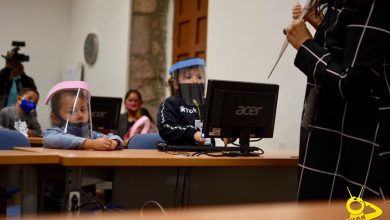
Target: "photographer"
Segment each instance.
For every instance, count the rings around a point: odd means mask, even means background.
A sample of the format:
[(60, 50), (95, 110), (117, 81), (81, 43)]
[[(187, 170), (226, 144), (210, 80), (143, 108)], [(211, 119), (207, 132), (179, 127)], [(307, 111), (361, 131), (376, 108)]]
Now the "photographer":
[(5, 66), (0, 72), (0, 109), (4, 107), (11, 106), (15, 105), (17, 96), (20, 90), (24, 88), (28, 88), (37, 89), (37, 88), (33, 79), (25, 74), (24, 69), (22, 62), (26, 62), (29, 61), (29, 57), (24, 54), (18, 53), (20, 47), (25, 46), (25, 42), (17, 42), (13, 41), (12, 43), (13, 49), (7, 52), (7, 54), (2, 56), (6, 61)]

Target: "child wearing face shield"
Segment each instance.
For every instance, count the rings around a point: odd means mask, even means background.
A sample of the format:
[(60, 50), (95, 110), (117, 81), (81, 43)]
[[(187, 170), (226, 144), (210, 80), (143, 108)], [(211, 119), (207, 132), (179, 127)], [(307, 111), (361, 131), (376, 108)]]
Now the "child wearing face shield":
[(33, 88), (22, 88), (17, 97), (17, 101), (14, 106), (6, 107), (0, 110), (0, 128), (5, 128), (19, 131), (27, 137), (37, 137), (41, 136), (42, 132), (41, 127), (36, 117), (35, 109), (39, 99), (39, 94), (37, 90)]
[(51, 114), (50, 116), (52, 127), (46, 130), (43, 134), (43, 146), (48, 148), (69, 149), (89, 149), (101, 151), (118, 150), (123, 149), (123, 141), (119, 136), (111, 134), (105, 135), (98, 132), (92, 131), (92, 125), (90, 107), (90, 95), (88, 83), (81, 81), (65, 81), (57, 84), (50, 90), (45, 102), (47, 105), (50, 100), (51, 108)]
[(168, 72), (171, 76), (168, 82), (171, 90), (172, 95), (165, 100), (160, 106), (157, 116), (157, 128), (158, 126), (160, 136), (165, 140), (167, 144), (178, 145), (197, 145), (212, 144), (202, 137), (201, 129), (202, 125), (201, 121), (203, 112), (205, 97), (204, 93), (206, 80), (205, 63), (203, 59), (199, 58), (192, 58), (174, 63)]

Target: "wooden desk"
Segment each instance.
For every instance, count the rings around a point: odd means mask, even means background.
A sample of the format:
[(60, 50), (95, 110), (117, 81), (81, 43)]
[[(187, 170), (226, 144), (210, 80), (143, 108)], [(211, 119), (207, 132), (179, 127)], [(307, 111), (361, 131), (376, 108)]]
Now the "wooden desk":
[[(35, 213), (37, 210), (37, 177), (36, 172), (35, 165), (52, 164), (58, 164), (60, 160), (58, 155), (49, 153), (41, 153), (24, 151), (6, 150), (0, 150), (0, 171), (1, 175), (0, 180), (0, 187), (9, 187), (9, 186), (21, 188), (22, 196), (21, 208), (23, 213)], [(0, 207), (0, 210), (5, 211), (5, 207)]]
[(54, 153), (44, 152), (25, 151), (9, 150), (0, 150), (0, 165), (16, 165), (37, 164), (57, 164), (61, 161), (58, 155)]
[[(121, 220), (136, 220), (140, 219), (147, 220), (226, 220), (256, 220), (260, 219), (275, 220), (285, 219), (292, 220), (341, 220), (349, 218), (349, 214), (346, 209), (344, 200), (329, 205), (325, 202), (301, 203), (283, 203), (263, 204), (243, 205), (208, 207), (196, 208), (181, 210), (166, 209), (167, 216), (156, 210), (143, 212), (143, 219), (140, 215), (139, 210), (124, 212), (112, 212), (96, 214), (81, 214), (80, 216), (74, 215), (39, 216), (39, 220), (64, 220), (73, 219), (94, 220), (98, 219)], [(381, 201), (374, 202), (368, 201), (383, 209), (383, 214), (377, 218), (378, 220), (390, 218), (390, 204), (386, 204)], [(33, 220), (38, 219), (35, 217), (24, 217), (23, 220)], [(371, 210), (364, 210), (364, 213), (369, 213)]]
[(60, 158), (60, 164), (67, 166), (147, 166), (158, 166), (162, 167), (179, 166), (235, 166), (233, 167), (242, 166), (297, 166), (298, 160), (297, 156), (291, 156), (292, 153), (288, 151), (279, 151), (269, 152), (259, 157), (212, 157), (204, 155), (198, 156), (193, 156), (175, 155), (155, 150), (141, 150), (127, 149), (120, 151), (107, 151), (101, 152), (97, 151), (69, 150), (64, 150), (41, 148), (33, 148), (19, 147), (15, 150), (44, 153), (57, 154)]
[[(60, 157), (60, 164), (66, 167), (65, 180), (67, 191), (80, 190), (81, 186), (90, 184), (105, 180), (109, 180), (113, 173), (113, 184), (114, 202), (129, 208), (139, 207), (147, 198), (162, 201), (169, 206), (174, 206), (175, 189), (185, 188), (192, 193), (191, 198), (186, 201), (186, 205), (206, 205), (279, 201), (290, 201), (296, 199), (297, 177), (298, 170), (297, 166), (298, 158), (285, 151), (269, 152), (260, 157), (211, 157), (206, 155), (189, 157), (182, 155), (174, 155), (154, 150), (128, 150), (103, 152), (75, 150), (63, 150), (39, 148), (17, 148), (17, 150), (56, 154)], [(191, 185), (187, 187), (186, 179), (190, 170)], [(178, 180), (180, 185), (175, 185)], [(128, 199), (131, 194), (132, 200)]]
[(28, 139), (30, 143), (31, 147), (42, 147), (43, 145), (43, 138), (41, 137), (28, 137)]

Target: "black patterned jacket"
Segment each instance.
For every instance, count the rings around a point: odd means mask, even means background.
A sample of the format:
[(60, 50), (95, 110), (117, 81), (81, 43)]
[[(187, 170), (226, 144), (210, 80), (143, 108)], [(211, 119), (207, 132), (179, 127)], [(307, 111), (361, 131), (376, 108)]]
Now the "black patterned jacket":
[(317, 30), (314, 40), (308, 40), (299, 49), (295, 59), (295, 64), (307, 77), (306, 101), (305, 106), (310, 106), (308, 99), (309, 92), (313, 87), (319, 93), (314, 110), (314, 116), (308, 128), (302, 128), (300, 148), (298, 199), (326, 199), (349, 198), (348, 187), (353, 195), (357, 196), (363, 187), (363, 196), (373, 196), (383, 198), (390, 193), (390, 19), (390, 0), (362, 0), (360, 6), (356, 6), (355, 1), (349, 0), (335, 0), (334, 4), (329, 6), (324, 20)]

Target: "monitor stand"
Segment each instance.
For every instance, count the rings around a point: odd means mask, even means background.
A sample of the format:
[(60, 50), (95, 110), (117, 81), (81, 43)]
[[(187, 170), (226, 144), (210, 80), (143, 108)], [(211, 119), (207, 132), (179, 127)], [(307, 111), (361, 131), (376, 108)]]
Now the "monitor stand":
[(234, 151), (236, 152), (224, 152), (223, 155), (226, 156), (258, 156), (261, 154), (256, 152), (251, 152), (249, 148), (250, 138), (250, 129), (248, 128), (241, 128), (240, 131), (239, 145), (241, 149), (240, 152)]

